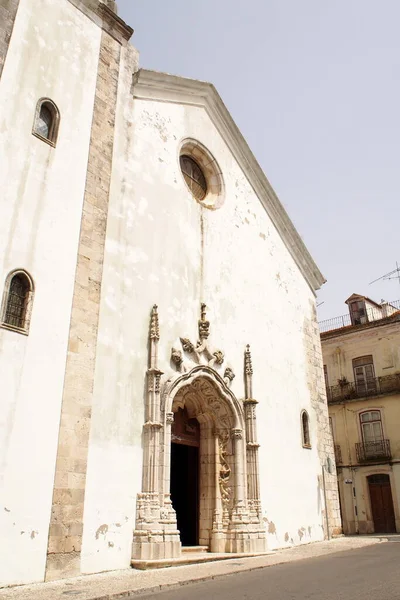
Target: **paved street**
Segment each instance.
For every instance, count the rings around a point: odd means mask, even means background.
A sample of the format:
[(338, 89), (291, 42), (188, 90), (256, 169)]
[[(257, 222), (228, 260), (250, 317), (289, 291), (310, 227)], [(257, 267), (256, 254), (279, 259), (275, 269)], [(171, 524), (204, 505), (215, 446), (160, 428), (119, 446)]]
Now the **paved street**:
[(163, 593), (139, 596), (141, 600), (156, 598), (160, 600), (241, 600), (377, 600), (398, 600), (400, 596), (400, 540), (394, 540), (387, 543), (356, 550), (296, 562), (229, 576), (210, 581), (183, 587)]

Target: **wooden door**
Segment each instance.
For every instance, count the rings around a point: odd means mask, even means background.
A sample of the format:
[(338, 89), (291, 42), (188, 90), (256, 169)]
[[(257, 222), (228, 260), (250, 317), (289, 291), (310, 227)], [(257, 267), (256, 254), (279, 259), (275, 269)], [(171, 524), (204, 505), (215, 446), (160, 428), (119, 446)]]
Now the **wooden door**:
[(375, 533), (395, 533), (396, 531), (394, 509), (390, 483), (390, 479), (388, 475), (373, 475), (368, 478), (371, 507)]

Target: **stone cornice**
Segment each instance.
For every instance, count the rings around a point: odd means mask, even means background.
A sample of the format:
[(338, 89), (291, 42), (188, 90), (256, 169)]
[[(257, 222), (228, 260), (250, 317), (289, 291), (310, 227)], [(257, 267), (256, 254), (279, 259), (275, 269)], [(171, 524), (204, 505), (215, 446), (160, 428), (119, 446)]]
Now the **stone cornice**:
[(100, 0), (67, 0), (88, 17), (91, 20), (108, 33), (121, 44), (126, 44), (132, 36), (134, 30), (128, 25), (112, 10)]
[(395, 314), (389, 316), (378, 320), (359, 325), (351, 325), (335, 330), (324, 332), (320, 334), (321, 342), (324, 342), (326, 340), (330, 340), (338, 337), (349, 336), (353, 335), (357, 337), (361, 335), (366, 331), (369, 331), (376, 328), (398, 324), (400, 320), (400, 314), (395, 313)]
[(104, 3), (100, 2), (97, 9), (98, 14), (102, 17), (103, 24), (103, 28), (113, 37), (119, 41), (123, 41), (127, 42), (133, 34), (134, 30), (128, 25), (111, 9)]
[(257, 161), (218, 93), (212, 84), (148, 70), (141, 69), (133, 77), (133, 94), (135, 98), (192, 105), (201, 107), (205, 109), (243, 171), (256, 194), (260, 200), (290, 253), (314, 293), (326, 281), (319, 270)]

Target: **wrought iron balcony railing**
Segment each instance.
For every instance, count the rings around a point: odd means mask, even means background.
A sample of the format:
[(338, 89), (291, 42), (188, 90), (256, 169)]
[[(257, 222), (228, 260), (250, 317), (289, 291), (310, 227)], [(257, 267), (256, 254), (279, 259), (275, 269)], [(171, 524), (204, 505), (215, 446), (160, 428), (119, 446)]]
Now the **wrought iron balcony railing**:
[(400, 392), (400, 373), (394, 373), (396, 374), (379, 377), (361, 382), (347, 381), (341, 381), (340, 385), (331, 386), (327, 388), (327, 394), (328, 402), (342, 401), (372, 396), (389, 394), (397, 392)]
[(357, 460), (360, 464), (361, 463), (380, 460), (387, 460), (391, 459), (391, 455), (390, 442), (387, 438), (379, 441), (367, 442), (355, 443)]
[(334, 444), (335, 460), (337, 465), (342, 464), (342, 460), (341, 447), (339, 444)]
[(368, 308), (365, 309), (363, 315), (359, 318), (352, 317), (349, 313), (340, 316), (325, 320), (319, 322), (320, 333), (325, 333), (330, 331), (352, 326), (355, 327), (368, 323), (381, 320), (391, 316), (400, 310), (400, 299), (389, 303), (385, 303), (382, 307)]

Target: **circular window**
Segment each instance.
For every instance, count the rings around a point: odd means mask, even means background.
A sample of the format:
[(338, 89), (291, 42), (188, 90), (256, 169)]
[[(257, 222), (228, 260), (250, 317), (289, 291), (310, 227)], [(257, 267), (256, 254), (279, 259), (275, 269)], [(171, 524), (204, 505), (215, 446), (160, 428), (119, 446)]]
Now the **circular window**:
[(189, 188), (196, 200), (203, 201), (207, 193), (207, 182), (204, 174), (201, 168), (194, 159), (187, 155), (180, 155), (180, 165), (183, 176)]
[(192, 195), (202, 206), (211, 210), (215, 210), (221, 207), (224, 202), (224, 184), (222, 174), (218, 164), (216, 160), (206, 148), (196, 140), (191, 139), (187, 139), (182, 142), (179, 154), (180, 167), (184, 180)]

